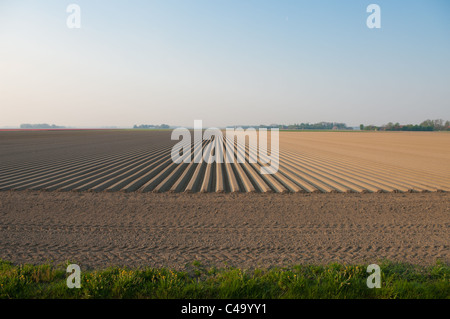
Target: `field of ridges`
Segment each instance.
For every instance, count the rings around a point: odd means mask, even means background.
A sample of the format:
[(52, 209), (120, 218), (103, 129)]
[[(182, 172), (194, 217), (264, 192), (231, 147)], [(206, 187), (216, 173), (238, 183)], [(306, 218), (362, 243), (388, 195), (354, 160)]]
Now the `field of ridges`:
[[(433, 192), (450, 190), (450, 134), (427, 132), (280, 132), (279, 171), (272, 175), (260, 175), (260, 168), (264, 165), (259, 157), (257, 163), (236, 163), (207, 163), (207, 161), (176, 164), (171, 160), (171, 150), (176, 141), (171, 140), (169, 131), (153, 131), (105, 130), (101, 131), (14, 131), (0, 132), (0, 190), (86, 191), (103, 192), (271, 192), (279, 193), (290, 192), (354, 192), (358, 193), (391, 192)], [(223, 146), (225, 156), (231, 156), (223, 138), (222, 142), (218, 140), (190, 145), (193, 159), (196, 149), (203, 148), (204, 154), (209, 154), (212, 145), (218, 147)], [(246, 144), (245, 151), (247, 156), (257, 154), (257, 149)], [(237, 149), (244, 151), (244, 145), (236, 145)]]

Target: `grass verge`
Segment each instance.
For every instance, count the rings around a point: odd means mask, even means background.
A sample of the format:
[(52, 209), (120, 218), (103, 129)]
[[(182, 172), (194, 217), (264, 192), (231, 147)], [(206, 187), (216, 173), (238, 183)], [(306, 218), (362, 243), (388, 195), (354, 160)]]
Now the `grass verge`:
[(386, 262), (381, 263), (381, 288), (368, 289), (366, 282), (369, 275), (366, 271), (368, 265), (348, 265), (332, 264), (324, 266), (304, 265), (282, 268), (244, 270), (235, 268), (205, 268), (198, 261), (190, 265), (183, 271), (150, 268), (134, 269), (115, 267), (102, 270), (82, 271), (81, 278), (81, 288), (69, 289), (66, 284), (68, 274), (64, 265), (54, 266), (50, 264), (36, 265), (14, 265), (9, 262), (0, 260), (0, 298), (26, 299), (35, 298), (91, 299), (102, 298), (201, 299), (205, 298), (218, 299), (299, 299), (312, 298), (317, 299), (328, 298), (351, 299), (385, 299), (398, 298), (405, 299), (426, 298), (437, 299), (450, 298), (450, 266), (439, 262), (432, 266), (426, 267), (402, 263)]

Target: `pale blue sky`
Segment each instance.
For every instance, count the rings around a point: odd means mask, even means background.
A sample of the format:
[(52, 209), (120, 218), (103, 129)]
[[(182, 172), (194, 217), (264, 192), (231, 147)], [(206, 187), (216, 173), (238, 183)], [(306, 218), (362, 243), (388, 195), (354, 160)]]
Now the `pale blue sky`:
[[(135, 124), (162, 124), (192, 126), (194, 119), (202, 119), (205, 126), (336, 121), (356, 126), (361, 123), (381, 125), (390, 121), (404, 123), (418, 123), (428, 118), (450, 118), (450, 1), (359, 1), (302, 1), (220, 0), (96, 1), (30, 1), (0, 0), (0, 126), (17, 126), (22, 123), (46, 123), (71, 126), (131, 126)], [(81, 6), (81, 29), (68, 29), (66, 8), (71, 2)], [(374, 2), (381, 7), (381, 29), (368, 29), (366, 7)]]

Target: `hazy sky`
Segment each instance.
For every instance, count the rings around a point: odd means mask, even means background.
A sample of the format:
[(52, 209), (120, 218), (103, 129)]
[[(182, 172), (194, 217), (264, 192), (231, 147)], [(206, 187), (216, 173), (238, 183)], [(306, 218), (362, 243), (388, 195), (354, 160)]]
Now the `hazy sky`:
[[(357, 127), (360, 123), (381, 125), (390, 121), (404, 123), (418, 123), (428, 118), (450, 119), (450, 0), (399, 1), (362, 0), (344, 1), (182, 0), (134, 1), (78, 1), (46, 0), (34, 1), (0, 0), (0, 126), (17, 126), (23, 123), (45, 123), (70, 126), (131, 126), (135, 124), (162, 124), (192, 126), (194, 119), (202, 119), (205, 126), (223, 126), (237, 124), (258, 124), (336, 121)], [(73, 2), (81, 7), (81, 29), (69, 29), (66, 24), (67, 16), (66, 8)], [(368, 29), (366, 7), (373, 2), (381, 7), (381, 29)]]

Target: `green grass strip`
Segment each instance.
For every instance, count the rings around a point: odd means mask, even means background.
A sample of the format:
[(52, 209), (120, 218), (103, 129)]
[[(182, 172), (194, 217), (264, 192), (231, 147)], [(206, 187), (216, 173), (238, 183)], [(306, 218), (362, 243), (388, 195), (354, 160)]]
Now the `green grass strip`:
[(101, 270), (81, 271), (81, 288), (69, 289), (66, 284), (68, 274), (64, 265), (55, 266), (50, 264), (36, 265), (15, 265), (9, 262), (0, 260), (0, 298), (27, 299), (41, 298), (86, 299), (106, 298), (197, 299), (209, 298), (216, 299), (240, 298), (245, 299), (329, 299), (407, 299), (424, 298), (437, 299), (450, 298), (450, 266), (440, 262), (427, 267), (402, 263), (386, 262), (380, 263), (381, 271), (381, 288), (369, 289), (366, 284), (368, 276), (367, 265), (350, 265), (332, 264), (324, 266), (310, 265), (302, 265), (285, 268), (258, 269), (246, 270), (234, 268), (205, 268), (198, 261), (186, 267), (183, 272), (164, 268), (128, 268), (114, 267)]

